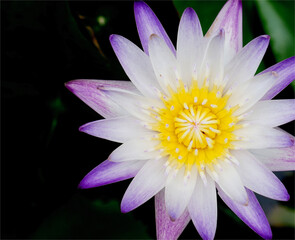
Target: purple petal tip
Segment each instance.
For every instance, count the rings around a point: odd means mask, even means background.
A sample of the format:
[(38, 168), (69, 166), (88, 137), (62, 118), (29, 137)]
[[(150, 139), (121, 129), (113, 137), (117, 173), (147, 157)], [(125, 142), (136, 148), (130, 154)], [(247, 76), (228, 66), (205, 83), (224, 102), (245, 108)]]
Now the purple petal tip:
[(258, 234), (264, 239), (268, 240), (272, 239), (272, 233), (270, 230), (269, 232), (259, 233)]
[(115, 34), (111, 34), (109, 37), (109, 41), (112, 41), (113, 37), (114, 39)]
[(83, 86), (84, 83), (86, 83), (82, 80), (78, 80), (79, 79), (75, 80), (72, 80), (65, 83), (65, 87), (70, 91), (75, 94), (76, 90), (78, 90), (78, 87)]
[(85, 124), (81, 126), (80, 126), (78, 130), (81, 132), (86, 132), (87, 131), (86, 126), (87, 128), (88, 123)]
[(189, 7), (185, 9), (183, 13), (183, 14), (186, 13), (187, 13), (191, 16), (195, 14), (196, 14), (194, 9), (190, 7)]
[(133, 209), (129, 209), (126, 205), (125, 203), (124, 205), (122, 201), (121, 204), (120, 208), (122, 213), (127, 213), (131, 211)]
[(72, 92), (73, 90), (73, 85), (75, 85), (75, 81), (77, 80), (73, 80), (69, 81), (65, 83), (65, 87)]
[(268, 35), (264, 35), (260, 36), (266, 39), (270, 39), (270, 36)]
[(140, 0), (136, 0), (135, 2), (134, 0), (134, 7), (137, 6), (135, 7), (140, 6), (147, 6), (148, 8), (148, 6), (144, 1)]
[(88, 187), (87, 186), (87, 182), (86, 184), (84, 179), (83, 178), (79, 184), (78, 184), (77, 188), (80, 189), (87, 189)]
[(288, 201), (290, 198), (290, 196), (287, 191), (284, 196), (281, 200), (282, 201)]

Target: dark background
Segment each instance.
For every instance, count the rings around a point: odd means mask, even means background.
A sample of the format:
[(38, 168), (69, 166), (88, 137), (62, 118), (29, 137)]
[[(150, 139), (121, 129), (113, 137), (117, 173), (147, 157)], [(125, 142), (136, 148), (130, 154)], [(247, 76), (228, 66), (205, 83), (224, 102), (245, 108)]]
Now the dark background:
[[(102, 118), (93, 111), (64, 87), (65, 82), (75, 79), (128, 79), (122, 69), (109, 44), (109, 35), (113, 33), (122, 35), (140, 46), (135, 24), (132, 1), (93, 1), (89, 2), (69, 1), (2, 1), (1, 6), (1, 154), (1, 239), (50, 239), (128, 239), (155, 238), (154, 205), (152, 199), (131, 213), (125, 214), (120, 213), (119, 204), (130, 180), (94, 189), (78, 190), (77, 186), (80, 180), (93, 168), (108, 157), (118, 144), (89, 136), (78, 131), (79, 125)], [(217, 239), (258, 238), (258, 236), (241, 221), (219, 200)], [(148, 2), (161, 21), (171, 39), (175, 43), (181, 8), (181, 2), (153, 2)], [(244, 16), (252, 16), (245, 21), (245, 29), (252, 31), (244, 33), (244, 43), (265, 32), (256, 7), (253, 3), (244, 2)], [(290, 210), (289, 221), (294, 220), (294, 173), (279, 174), (291, 196), (290, 202), (281, 203)], [(224, 2), (200, 2), (200, 7), (205, 4), (210, 4), (210, 13), (196, 11), (207, 30)], [(272, 227), (274, 239), (294, 239), (294, 229), (283, 222), (281, 227)], [(278, 54), (270, 47), (261, 68), (267, 67), (275, 63)], [(191, 239), (199, 237), (191, 222), (181, 237), (185, 239)], [(276, 201), (261, 199), (267, 213), (271, 213), (272, 209), (279, 205)], [(294, 94), (291, 86), (278, 96), (278, 98), (292, 98)], [(282, 127), (289, 132), (294, 133), (293, 123)], [(106, 22), (99, 24), (97, 16), (102, 16)]]

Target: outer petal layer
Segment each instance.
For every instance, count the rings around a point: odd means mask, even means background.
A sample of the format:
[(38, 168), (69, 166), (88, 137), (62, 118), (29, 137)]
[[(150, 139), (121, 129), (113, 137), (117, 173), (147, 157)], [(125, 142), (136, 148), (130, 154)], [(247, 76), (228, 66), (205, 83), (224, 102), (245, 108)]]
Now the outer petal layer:
[(291, 136), (287, 133), (278, 129), (276, 129), (268, 127), (256, 125), (249, 125), (249, 126), (235, 131), (236, 136), (241, 137), (242, 141), (236, 141), (232, 142), (235, 147), (242, 149), (258, 149), (269, 148), (288, 147), (292, 146), (294, 143), (294, 141)]
[(274, 100), (260, 101), (252, 107), (249, 114), (246, 115), (244, 119), (246, 121), (250, 121), (252, 125), (253, 124), (265, 125), (271, 127), (275, 127), (289, 122), (295, 119), (295, 99), (285, 99), (281, 100)]
[(149, 51), (148, 46), (149, 37), (153, 34), (155, 34), (163, 38), (167, 45), (171, 50), (174, 54), (175, 53), (175, 49), (171, 41), (160, 22), (154, 13), (148, 5), (142, 1), (135, 1), (134, 5), (134, 9), (135, 17), (137, 28), (139, 35), (144, 51), (148, 54)]
[(159, 102), (160, 101), (154, 101), (153, 99), (149, 99), (142, 96), (141, 95), (134, 92), (123, 89), (118, 88), (114, 88), (111, 86), (101, 86), (99, 89), (104, 95), (107, 99), (109, 99), (115, 103), (120, 107), (122, 112), (126, 115), (130, 114), (137, 118), (144, 120), (148, 120), (148, 116), (143, 110), (144, 108), (148, 108), (154, 106), (158, 106)]
[(243, 44), (242, 41), (242, 5), (241, 0), (229, 0), (224, 6), (221, 10), (210, 28), (206, 34), (206, 37), (211, 37), (222, 28), (225, 30), (225, 58), (226, 56), (225, 62), (229, 62), (236, 53), (241, 49)]
[(289, 200), (290, 197), (286, 189), (279, 179), (272, 173), (272, 171), (263, 166), (263, 164), (256, 160), (254, 156), (248, 152), (238, 150), (240, 151), (233, 151), (231, 152), (234, 156), (238, 160), (240, 164), (236, 168), (238, 171), (245, 186), (255, 192), (262, 195), (276, 200), (285, 201)]
[(114, 118), (104, 119), (88, 123), (80, 127), (79, 130), (88, 134), (98, 137), (113, 141), (122, 143), (132, 139), (138, 136), (147, 132), (147, 130), (141, 125), (139, 120), (129, 116), (120, 117)]
[(145, 163), (145, 161), (136, 161), (120, 163), (116, 163), (106, 160), (96, 167), (85, 176), (82, 180), (79, 185), (79, 188), (83, 189), (97, 187), (117, 182), (134, 177), (137, 173), (142, 167)]
[(253, 153), (257, 159), (261, 161), (266, 167), (273, 171), (290, 171), (295, 170), (295, 138), (290, 136), (292, 138), (293, 144), (291, 147), (287, 148), (262, 149), (253, 149), (252, 148), (251, 153)]
[(177, 59), (179, 71), (182, 79), (185, 84), (190, 84), (193, 73), (196, 69), (196, 67), (201, 65), (202, 53), (201, 55), (202, 49), (202, 41), (203, 35), (201, 26), (197, 15), (192, 8), (187, 8), (183, 13), (180, 22), (178, 31), (177, 42)]
[(261, 74), (268, 72), (274, 71), (277, 73), (278, 77), (275, 83), (271, 88), (264, 96), (261, 100), (268, 100), (273, 98), (274, 97), (292, 82), (295, 78), (295, 57), (293, 56), (278, 63), (261, 72)]
[(272, 72), (270, 72), (262, 75), (258, 75), (250, 79), (243, 84), (241, 84), (232, 90), (232, 94), (227, 102), (228, 106), (234, 106), (238, 104), (241, 106), (237, 110), (234, 114), (240, 114), (245, 112), (246, 111), (259, 101), (263, 96), (271, 87), (274, 83), (276, 81), (277, 77), (276, 73)]
[(156, 219), (157, 239), (162, 240), (174, 240), (178, 239), (178, 238), (185, 228), (191, 219), (187, 210), (176, 220), (175, 221), (171, 221), (170, 217), (167, 212), (166, 209), (164, 196), (165, 196), (164, 190), (163, 188), (155, 197), (155, 205)]
[(243, 83), (252, 78), (255, 74), (264, 55), (269, 44), (270, 37), (266, 35), (262, 35), (254, 39), (241, 49), (241, 51), (236, 55), (234, 57), (225, 68), (226, 75), (228, 79), (227, 88), (241, 85)]
[(102, 116), (106, 118), (121, 116), (126, 115), (126, 111), (123, 109), (106, 95), (104, 91), (100, 90), (104, 87), (109, 87), (115, 89), (126, 90), (131, 92), (138, 93), (138, 91), (132, 83), (128, 81), (123, 81), (101, 80), (87, 80), (82, 79), (80, 80), (76, 80), (70, 81), (65, 84), (68, 89), (94, 110)]
[(121, 204), (121, 211), (124, 213), (128, 212), (136, 208), (144, 203), (151, 198), (161, 190), (165, 185), (166, 179), (164, 163), (163, 159), (158, 160), (148, 160), (142, 169), (138, 173), (132, 181), (126, 191), (123, 197)]
[(198, 179), (197, 183), (188, 208), (192, 220), (202, 239), (206, 239), (210, 240), (214, 238), (216, 230), (217, 220), (217, 207), (216, 190), (215, 185), (213, 180), (209, 177), (205, 186), (201, 179)]
[(218, 189), (218, 193), (221, 198), (232, 211), (243, 221), (253, 230), (264, 239), (270, 239), (272, 238), (272, 234), (270, 226), (262, 208), (261, 207), (255, 196), (253, 192), (247, 189), (246, 190), (248, 195), (249, 201), (248, 205), (247, 206), (241, 205), (233, 201), (220, 189)]
[(121, 36), (117, 35), (110, 35), (110, 41), (115, 52), (118, 58), (128, 77), (141, 92), (143, 95), (150, 97), (156, 97), (156, 92), (153, 88), (159, 88), (149, 57), (145, 53), (129, 40)]

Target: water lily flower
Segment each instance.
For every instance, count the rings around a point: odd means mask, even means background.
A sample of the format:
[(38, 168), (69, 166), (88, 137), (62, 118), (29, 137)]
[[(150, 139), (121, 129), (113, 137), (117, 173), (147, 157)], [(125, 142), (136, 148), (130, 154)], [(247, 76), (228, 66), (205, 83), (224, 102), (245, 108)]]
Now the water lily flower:
[(116, 55), (131, 81), (91, 80), (76, 80), (66, 83), (66, 87), (105, 119), (88, 123), (80, 127), (80, 131), (98, 137), (117, 142), (123, 143), (110, 154), (109, 158), (87, 174), (80, 184), (79, 188), (91, 188), (133, 178), (123, 197), (120, 210), (125, 213), (133, 210), (155, 196), (157, 239), (177, 239), (191, 219), (202, 239), (214, 239), (217, 221), (217, 194), (233, 212), (261, 237), (269, 239), (272, 235), (268, 221), (254, 193), (285, 202), (290, 198), (286, 189), (273, 171), (295, 170), (295, 152), (294, 137), (277, 126), (295, 120), (295, 99), (281, 100), (271, 100), (295, 78), (295, 58), (291, 57), (275, 65), (256, 75), (255, 74), (268, 46), (270, 39), (267, 35), (259, 36), (243, 47), (242, 38), (242, 4), (240, 0), (228, 0), (207, 32), (204, 36), (196, 12), (191, 8), (187, 8), (181, 18), (178, 31), (176, 49), (159, 21), (148, 5), (141, 1), (134, 3), (135, 18), (140, 39), (144, 51), (122, 36), (110, 35), (110, 41)]

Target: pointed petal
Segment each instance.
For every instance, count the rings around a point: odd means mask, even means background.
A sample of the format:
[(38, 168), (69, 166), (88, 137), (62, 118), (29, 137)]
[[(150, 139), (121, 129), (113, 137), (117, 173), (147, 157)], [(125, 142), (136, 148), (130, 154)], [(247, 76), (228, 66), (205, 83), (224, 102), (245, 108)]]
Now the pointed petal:
[(143, 166), (145, 163), (145, 161), (136, 161), (120, 163), (116, 163), (106, 160), (100, 164), (87, 174), (80, 183), (78, 187), (82, 189), (97, 187), (117, 182), (134, 177), (137, 173)]
[(122, 89), (116, 88), (114, 88), (110, 86), (101, 86), (99, 89), (104, 95), (107, 98), (111, 100), (119, 106), (125, 114), (125, 115), (130, 114), (135, 117), (145, 121), (149, 119), (153, 119), (147, 114), (143, 112), (143, 110), (153, 106), (162, 106), (160, 101), (144, 97), (133, 92)]
[(154, 148), (158, 143), (153, 141), (137, 138), (136, 139), (130, 140), (124, 143), (112, 152), (108, 159), (109, 160), (115, 162), (120, 162), (134, 160), (145, 160), (149, 159), (154, 158), (158, 155), (160, 155), (160, 153), (158, 153), (154, 152)]
[(294, 141), (291, 136), (287, 133), (281, 130), (259, 125), (248, 125), (250, 126), (233, 131), (236, 136), (241, 138), (241, 140), (232, 142), (235, 147), (242, 149), (251, 149), (268, 148), (289, 147), (293, 145)]
[(261, 74), (265, 74), (263, 73), (274, 71), (277, 73), (278, 77), (276, 80), (275, 84), (273, 85), (271, 89), (269, 89), (262, 99), (263, 100), (268, 100), (273, 98), (274, 97), (292, 82), (295, 78), (295, 57), (293, 56), (278, 63), (272, 66), (260, 73)]
[(232, 94), (229, 99), (227, 105), (230, 106), (234, 106), (238, 104), (241, 106), (233, 113), (236, 115), (243, 113), (246, 111), (259, 101), (263, 96), (271, 87), (274, 83), (276, 81), (277, 77), (276, 73), (272, 72), (269, 72), (262, 75), (258, 75), (253, 78), (249, 80), (245, 83), (238, 86), (232, 90)]
[(183, 82), (186, 84), (190, 84), (193, 74), (194, 70), (196, 69), (198, 65), (201, 65), (202, 54), (199, 53), (203, 50), (201, 47), (203, 35), (201, 26), (197, 15), (192, 8), (187, 8), (183, 13), (180, 21), (177, 38), (177, 61), (179, 69), (179, 73)]
[(225, 73), (228, 79), (227, 88), (238, 86), (243, 83), (250, 79), (254, 76), (263, 57), (269, 44), (270, 37), (266, 35), (262, 35), (254, 39), (245, 46), (228, 64), (225, 69)]
[(207, 183), (205, 186), (201, 179), (198, 179), (197, 183), (188, 208), (191, 217), (194, 224), (202, 239), (207, 239), (209, 240), (214, 239), (217, 223), (217, 204), (215, 183), (209, 176), (207, 179)]
[(149, 52), (148, 45), (149, 37), (153, 34), (155, 34), (159, 36), (163, 39), (174, 54), (175, 54), (175, 49), (171, 41), (160, 22), (154, 13), (148, 5), (142, 1), (135, 1), (134, 4), (134, 9), (136, 24), (138, 32), (144, 51), (148, 54)]
[(124, 213), (128, 212), (136, 208), (141, 205), (147, 201), (160, 191), (165, 185), (166, 179), (164, 162), (163, 158), (159, 160), (148, 160), (147, 162), (134, 178), (127, 189), (123, 197), (121, 204), (121, 211)]
[(68, 89), (94, 110), (102, 116), (106, 118), (119, 116), (126, 115), (126, 112), (117, 104), (107, 96), (104, 92), (99, 89), (102, 87), (110, 87), (114, 89), (123, 89), (134, 93), (138, 93), (138, 91), (132, 83), (128, 81), (122, 81), (100, 80), (87, 80), (82, 79), (80, 80), (76, 80), (70, 81), (65, 84)]
[(285, 148), (264, 149), (255, 149), (251, 150), (251, 154), (252, 152), (259, 161), (260, 161), (267, 167), (272, 171), (290, 171), (295, 170), (295, 139), (293, 136), (292, 138), (293, 144), (291, 147)]
[(226, 56), (225, 63), (229, 62), (236, 53), (241, 49), (243, 45), (242, 40), (242, 5), (241, 0), (229, 0), (224, 6), (219, 13), (212, 25), (208, 31), (205, 36), (207, 37), (211, 37), (222, 28), (224, 29), (225, 33), (225, 58)]
[(176, 220), (175, 221), (171, 221), (170, 217), (167, 212), (166, 209), (164, 196), (165, 196), (164, 190), (163, 188), (155, 197), (155, 205), (156, 219), (157, 239), (160, 240), (164, 240), (168, 239), (170, 240), (174, 240), (178, 239), (178, 238), (185, 228), (191, 219), (187, 210)]
[(245, 223), (260, 236), (265, 239), (270, 239), (272, 238), (272, 234), (270, 226), (266, 217), (262, 209), (253, 192), (247, 189), (246, 190), (248, 195), (249, 201), (248, 205), (247, 206), (243, 205), (241, 205), (233, 201), (220, 189), (218, 189), (218, 193), (221, 198), (232, 211)]
[(251, 123), (256, 124), (265, 125), (271, 127), (275, 127), (289, 122), (295, 119), (295, 99), (284, 99), (282, 100), (272, 100), (260, 101), (253, 106), (249, 113), (245, 116), (244, 120), (246, 121), (250, 121)]
[(248, 203), (248, 198), (243, 184), (236, 170), (232, 165), (225, 162), (221, 162), (221, 169), (217, 168), (215, 169), (218, 176), (215, 180), (221, 189), (234, 201), (242, 205), (247, 205)]
[(155, 35), (151, 35), (149, 42), (149, 49), (150, 59), (155, 73), (159, 83), (161, 86), (163, 90), (167, 92), (167, 87), (168, 85), (172, 86), (172, 87), (176, 85), (176, 69), (177, 65), (175, 56), (173, 54), (166, 44), (159, 36)]
[(171, 179), (167, 180), (167, 184), (165, 188), (165, 198), (166, 208), (168, 213), (172, 220), (175, 220), (179, 218), (183, 213), (187, 207), (193, 193), (196, 181), (197, 172), (196, 168), (192, 168), (192, 171), (189, 178), (183, 174), (185, 174), (184, 168), (182, 168), (176, 175), (176, 177), (174, 172), (171, 172), (169, 177), (171, 177)]
[(289, 200), (290, 197), (286, 189), (279, 179), (268, 169), (264, 167), (262, 163), (255, 159), (254, 155), (246, 151), (242, 151), (231, 151), (234, 157), (239, 161), (239, 166), (235, 167), (239, 173), (243, 183), (248, 188), (257, 193), (266, 197), (271, 198), (276, 200), (285, 201)]
[(132, 139), (140, 136), (148, 132), (148, 130), (144, 128), (140, 121), (130, 116), (125, 116), (121, 117), (104, 119), (92, 122), (85, 124), (79, 128), (80, 131), (97, 137), (106, 139), (108, 140), (122, 143)]
[[(205, 79), (208, 78), (211, 87), (213, 87), (213, 84), (219, 86), (223, 78), (224, 72), (224, 44), (225, 36), (224, 31), (222, 28), (217, 35), (211, 39), (210, 43), (209, 43), (205, 58), (202, 67), (204, 69), (208, 68), (209, 74), (207, 77), (205, 74), (208, 74), (203, 71), (204, 76), (201, 76), (201, 79)], [(201, 81), (200, 84), (204, 84)]]
[(110, 41), (115, 53), (119, 60), (126, 73), (129, 78), (139, 90), (143, 95), (150, 97), (155, 97), (157, 92), (153, 89), (160, 87), (158, 83), (151, 64), (149, 57), (145, 53), (129, 40), (121, 36), (114, 34), (110, 36)]

